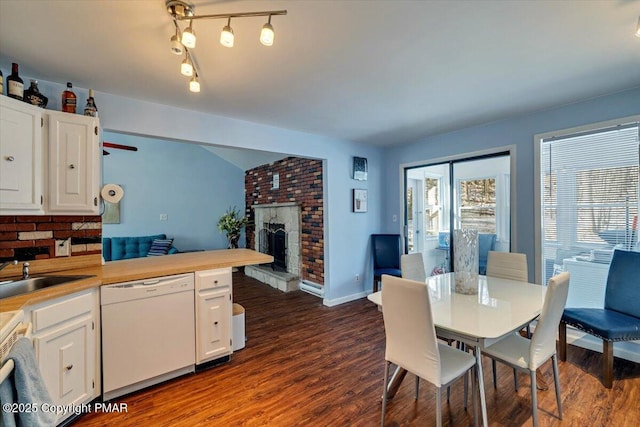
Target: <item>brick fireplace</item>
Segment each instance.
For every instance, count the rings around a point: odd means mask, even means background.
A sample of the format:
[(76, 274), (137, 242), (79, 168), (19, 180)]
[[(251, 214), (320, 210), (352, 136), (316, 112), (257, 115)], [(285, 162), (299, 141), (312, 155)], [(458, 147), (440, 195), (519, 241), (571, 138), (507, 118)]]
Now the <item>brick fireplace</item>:
[[(322, 160), (293, 157), (287, 158), (245, 171), (246, 214), (251, 220), (246, 230), (246, 247), (260, 250), (259, 241), (261, 232), (265, 227), (265, 222), (269, 223), (269, 218), (274, 218), (271, 224), (284, 224), (279, 219), (288, 214), (272, 211), (273, 207), (289, 208), (296, 207), (297, 211), (295, 215), (299, 218), (298, 229), (287, 234), (286, 252), (291, 259), (287, 259), (287, 273), (296, 275), (296, 282), (322, 286), (324, 281), (323, 172)], [(293, 273), (288, 266), (292, 264), (298, 267)]]

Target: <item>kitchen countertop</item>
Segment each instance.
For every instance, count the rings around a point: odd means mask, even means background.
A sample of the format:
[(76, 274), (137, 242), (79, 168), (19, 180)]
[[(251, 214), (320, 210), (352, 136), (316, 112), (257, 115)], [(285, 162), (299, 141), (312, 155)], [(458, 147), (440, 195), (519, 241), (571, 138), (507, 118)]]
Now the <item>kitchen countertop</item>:
[[(46, 275), (90, 275), (95, 277), (83, 279), (66, 284), (51, 287), (28, 293), (7, 298), (0, 300), (0, 312), (15, 310), (59, 297), (104, 285), (141, 279), (228, 267), (238, 267), (272, 262), (274, 257), (248, 249), (226, 249), (174, 254), (166, 256), (147, 257), (108, 262), (102, 265), (72, 269), (51, 271)], [(41, 271), (33, 274), (33, 276), (41, 275)]]

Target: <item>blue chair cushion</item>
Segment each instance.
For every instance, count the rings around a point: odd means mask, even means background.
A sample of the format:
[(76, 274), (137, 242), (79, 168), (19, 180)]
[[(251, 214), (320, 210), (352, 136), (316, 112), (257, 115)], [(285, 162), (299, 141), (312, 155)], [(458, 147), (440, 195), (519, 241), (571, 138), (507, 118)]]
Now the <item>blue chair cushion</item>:
[(112, 246), (111, 239), (112, 238), (104, 237), (102, 239), (102, 256), (105, 261), (111, 261), (112, 259), (111, 246)]
[(479, 274), (484, 275), (486, 274), (486, 270), (488, 258), (488, 252), (495, 250), (496, 234), (480, 233), (478, 237), (479, 266)]
[(640, 318), (633, 317), (613, 310), (590, 308), (565, 308), (562, 318), (562, 321), (599, 338), (610, 341), (624, 341), (640, 339)]
[(604, 308), (612, 310), (638, 318), (640, 318), (640, 252), (615, 250), (612, 259), (607, 279)]
[(375, 277), (379, 277), (384, 274), (398, 277), (402, 277), (402, 274), (400, 269), (392, 268), (382, 268), (378, 269), (374, 269), (374, 275)]

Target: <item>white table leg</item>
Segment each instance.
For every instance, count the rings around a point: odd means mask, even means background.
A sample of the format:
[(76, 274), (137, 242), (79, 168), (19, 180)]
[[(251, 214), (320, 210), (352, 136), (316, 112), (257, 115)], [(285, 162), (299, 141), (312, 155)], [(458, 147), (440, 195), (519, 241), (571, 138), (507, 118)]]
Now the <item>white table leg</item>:
[(475, 346), (475, 353), (477, 366), (478, 384), (479, 391), (480, 395), (480, 402), (482, 414), (482, 426), (489, 426), (487, 419), (486, 403), (484, 386), (482, 366), (482, 359), (481, 355), (480, 346)]

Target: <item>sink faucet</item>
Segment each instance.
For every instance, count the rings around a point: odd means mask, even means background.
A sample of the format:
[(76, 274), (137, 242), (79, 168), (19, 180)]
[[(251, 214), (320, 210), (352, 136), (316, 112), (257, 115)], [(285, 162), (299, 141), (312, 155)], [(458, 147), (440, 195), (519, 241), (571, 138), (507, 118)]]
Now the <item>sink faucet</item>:
[(29, 268), (30, 264), (28, 262), (24, 262), (23, 264), (22, 273), (22, 278), (24, 279), (28, 279), (29, 277)]
[(16, 260), (12, 261), (6, 262), (0, 264), (0, 271), (9, 265), (17, 265), (18, 263), (18, 261)]

